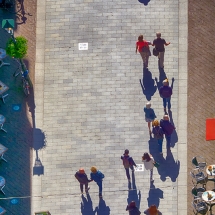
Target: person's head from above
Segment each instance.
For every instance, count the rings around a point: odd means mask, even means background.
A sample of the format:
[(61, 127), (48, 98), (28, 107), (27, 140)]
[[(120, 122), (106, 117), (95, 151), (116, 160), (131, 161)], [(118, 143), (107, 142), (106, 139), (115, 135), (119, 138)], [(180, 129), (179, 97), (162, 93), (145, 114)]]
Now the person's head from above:
[(160, 124), (158, 120), (154, 120), (152, 123), (153, 126), (155, 127), (160, 125)]
[(146, 160), (147, 162), (151, 160), (150, 156), (146, 151), (143, 155), (142, 160)]
[(138, 41), (143, 41), (143, 35), (139, 35), (138, 37)]
[(94, 166), (91, 167), (91, 172), (94, 173), (98, 172), (97, 171), (97, 168)]
[(164, 86), (168, 86), (169, 84), (169, 83), (168, 79), (164, 79), (166, 80), (163, 80), (163, 84)]
[(79, 171), (80, 174), (85, 174), (85, 172), (83, 168), (80, 168)]
[(129, 150), (127, 148), (124, 152), (124, 155), (128, 155), (129, 154)]
[(151, 108), (151, 103), (149, 102), (146, 103), (146, 108), (149, 109)]
[(163, 118), (163, 120), (169, 121), (169, 116), (168, 115), (164, 115)]
[(156, 34), (157, 38), (161, 38), (161, 33), (160, 32), (156, 32)]
[(129, 207), (134, 208), (132, 207), (136, 207), (136, 205), (135, 201), (131, 201), (129, 205)]
[(152, 214), (156, 214), (158, 211), (156, 205), (151, 205), (149, 208), (149, 213)]

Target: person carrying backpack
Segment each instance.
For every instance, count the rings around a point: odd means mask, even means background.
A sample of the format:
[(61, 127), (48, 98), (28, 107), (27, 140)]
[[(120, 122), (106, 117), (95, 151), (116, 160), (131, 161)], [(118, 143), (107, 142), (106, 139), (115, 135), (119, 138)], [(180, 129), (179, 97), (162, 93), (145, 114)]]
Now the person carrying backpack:
[(127, 178), (130, 183), (130, 178), (129, 167), (132, 171), (133, 172), (134, 172), (134, 168), (133, 166), (137, 167), (136, 166), (136, 165), (132, 157), (129, 156), (129, 151), (127, 148), (124, 152), (123, 156), (121, 156), (122, 162), (123, 160), (123, 165), (125, 169)]
[(164, 154), (162, 152), (162, 147), (164, 135), (163, 129), (160, 127), (160, 124), (158, 120), (154, 120), (152, 123), (153, 128), (152, 131), (153, 135), (154, 133), (154, 138), (157, 139), (159, 147), (159, 150), (160, 154)]
[(94, 166), (92, 166), (91, 169), (91, 175), (90, 173), (91, 180), (95, 181), (97, 184), (99, 188), (99, 197), (102, 198), (102, 181), (105, 176), (104, 175), (100, 170), (96, 170), (98, 169)]

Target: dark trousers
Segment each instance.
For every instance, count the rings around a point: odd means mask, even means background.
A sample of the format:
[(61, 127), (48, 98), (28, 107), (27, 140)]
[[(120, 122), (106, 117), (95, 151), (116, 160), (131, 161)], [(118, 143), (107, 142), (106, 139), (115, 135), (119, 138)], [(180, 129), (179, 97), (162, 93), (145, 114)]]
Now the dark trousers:
[[(125, 166), (126, 175), (128, 180), (130, 180), (130, 177), (129, 168), (126, 168)], [(134, 171), (134, 167), (132, 166), (130, 166), (130, 168), (133, 172)]]
[(99, 188), (99, 195), (102, 195), (102, 181), (98, 181), (100, 182), (96, 182)]
[(88, 187), (88, 182), (84, 184), (80, 183), (80, 189), (83, 194), (83, 187), (85, 184), (85, 191), (87, 191)]

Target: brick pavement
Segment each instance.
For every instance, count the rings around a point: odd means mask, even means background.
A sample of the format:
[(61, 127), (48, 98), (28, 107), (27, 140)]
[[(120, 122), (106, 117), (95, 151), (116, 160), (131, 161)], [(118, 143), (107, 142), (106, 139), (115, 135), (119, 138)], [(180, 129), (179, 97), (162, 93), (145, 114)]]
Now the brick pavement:
[[(48, 1), (37, 0), (37, 40), (35, 85), (36, 117), (36, 126), (46, 133), (47, 145), (39, 154), (44, 166), (44, 175), (39, 177), (34, 175), (32, 183), (34, 196), (32, 200), (32, 213), (39, 210), (48, 210), (53, 214), (95, 214), (95, 210), (100, 214), (125, 214), (125, 208), (128, 200), (134, 199), (138, 201), (142, 212), (152, 203), (156, 203), (163, 214), (186, 214), (186, 206), (181, 208), (181, 201), (186, 195), (186, 128), (186, 118), (184, 117), (178, 120), (178, 114), (186, 113), (186, 101), (179, 103), (186, 95), (186, 63), (186, 45), (181, 41), (186, 41), (186, 1), (155, 1), (150, 1), (147, 7), (137, 1), (127, 1), (119, 2), (114, 0), (110, 1)], [(135, 42), (138, 35), (142, 32), (147, 40), (153, 40), (156, 31), (161, 31), (164, 38), (172, 42), (165, 53), (165, 73), (170, 80), (174, 77), (174, 93), (172, 99), (173, 120), (181, 135), (174, 134), (173, 148), (171, 153), (167, 154), (164, 148), (164, 158), (159, 157), (155, 140), (150, 140), (142, 109), (147, 100), (151, 100), (158, 118), (162, 118), (163, 112), (162, 104), (153, 79), (159, 76), (156, 58), (150, 57), (149, 72), (145, 73), (143, 79), (145, 89), (143, 93), (138, 80), (142, 78), (142, 63), (139, 55), (135, 55)], [(128, 192), (126, 180), (120, 157), (125, 148), (129, 148), (136, 162), (141, 164), (141, 156), (146, 151), (150, 151), (161, 164), (161, 169), (154, 171), (155, 185), (149, 185), (149, 172), (136, 173), (136, 190)], [(104, 200), (99, 203), (96, 184), (91, 183), (90, 199), (81, 198), (78, 185), (73, 176), (78, 167), (85, 167), (88, 174), (91, 165), (95, 165), (105, 173), (104, 188)], [(78, 51), (79, 42), (89, 42), (89, 51)], [(180, 170), (179, 181), (177, 179)]]
[[(201, 155), (205, 157), (208, 164), (214, 164), (214, 149), (215, 151), (214, 141), (205, 141), (205, 120), (208, 118), (214, 118), (215, 114), (215, 102), (214, 97), (215, 87), (214, 83), (215, 75), (215, 63), (214, 65), (215, 55), (214, 43), (215, 35), (215, 31), (211, 24), (215, 22), (215, 1), (197, 1), (189, 0), (189, 37), (188, 62), (189, 60), (188, 69), (189, 73), (188, 74), (188, 174), (188, 187), (187, 191), (188, 195), (188, 207), (189, 215), (193, 214), (191, 204), (192, 199), (191, 190), (193, 186), (189, 174), (192, 168), (191, 162), (192, 156)], [(207, 187), (208, 189), (214, 185), (209, 183)], [(213, 209), (215, 213), (214, 207)]]

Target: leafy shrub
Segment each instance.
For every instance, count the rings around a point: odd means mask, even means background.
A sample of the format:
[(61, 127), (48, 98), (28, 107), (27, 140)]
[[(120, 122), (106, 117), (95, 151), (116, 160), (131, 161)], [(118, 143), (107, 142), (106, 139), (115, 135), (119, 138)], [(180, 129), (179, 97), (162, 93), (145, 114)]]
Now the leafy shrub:
[(8, 54), (11, 58), (12, 57), (20, 59), (24, 58), (27, 53), (27, 51), (28, 47), (27, 44), (28, 40), (21, 36), (19, 36), (15, 38), (15, 42), (11, 37), (7, 42), (6, 49), (7, 56)]

